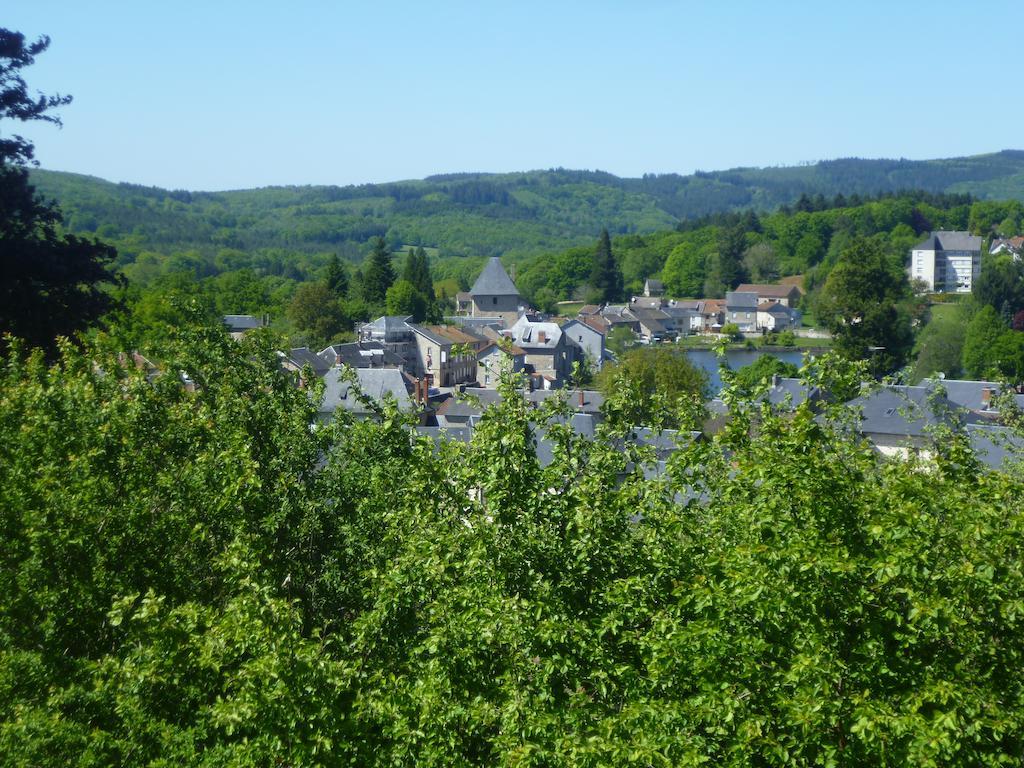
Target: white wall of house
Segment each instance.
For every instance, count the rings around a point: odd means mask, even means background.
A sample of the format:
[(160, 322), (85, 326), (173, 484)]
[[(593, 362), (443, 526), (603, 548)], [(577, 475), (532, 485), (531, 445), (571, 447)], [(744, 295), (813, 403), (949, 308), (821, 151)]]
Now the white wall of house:
[(967, 293), (971, 292), (974, 284), (980, 274), (980, 252), (966, 251), (942, 251), (913, 249), (911, 256), (910, 280), (922, 279), (931, 291)]

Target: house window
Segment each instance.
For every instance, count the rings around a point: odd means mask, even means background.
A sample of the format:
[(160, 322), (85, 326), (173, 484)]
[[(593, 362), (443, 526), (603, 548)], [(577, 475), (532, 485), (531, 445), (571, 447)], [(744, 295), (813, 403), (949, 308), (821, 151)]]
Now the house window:
[(496, 297), (492, 297), (492, 305), (496, 305), (497, 303), (497, 297), (495, 296)]

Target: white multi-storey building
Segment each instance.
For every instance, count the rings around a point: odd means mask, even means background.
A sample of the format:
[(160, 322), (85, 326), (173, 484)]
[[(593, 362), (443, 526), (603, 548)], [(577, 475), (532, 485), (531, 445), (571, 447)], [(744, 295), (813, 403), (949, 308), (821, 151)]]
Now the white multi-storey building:
[(938, 231), (932, 233), (927, 240), (913, 247), (911, 254), (910, 279), (923, 281), (931, 292), (970, 293), (980, 274), (982, 238), (963, 231)]

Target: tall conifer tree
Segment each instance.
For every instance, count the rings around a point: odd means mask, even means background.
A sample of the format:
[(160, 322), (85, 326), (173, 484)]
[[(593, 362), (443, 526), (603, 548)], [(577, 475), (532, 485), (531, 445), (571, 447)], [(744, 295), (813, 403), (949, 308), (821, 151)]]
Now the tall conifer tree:
[(623, 278), (622, 273), (613, 255), (609, 235), (607, 229), (603, 228), (595, 251), (591, 274), (591, 283), (596, 292), (600, 294), (601, 300), (605, 302), (615, 301), (621, 298), (623, 287)]
[(340, 261), (335, 253), (329, 261), (326, 274), (326, 283), (328, 287), (337, 298), (344, 298), (347, 296), (349, 289), (349, 279), (347, 269)]
[(391, 260), (391, 254), (383, 237), (379, 237), (374, 240), (373, 250), (367, 262), (363, 272), (362, 288), (363, 298), (367, 303), (379, 305), (384, 303), (387, 291), (397, 278)]

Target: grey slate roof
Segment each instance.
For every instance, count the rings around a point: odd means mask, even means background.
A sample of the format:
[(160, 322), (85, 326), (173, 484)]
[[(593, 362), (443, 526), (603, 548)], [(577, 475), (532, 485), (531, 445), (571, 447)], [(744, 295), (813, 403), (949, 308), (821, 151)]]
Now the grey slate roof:
[(793, 408), (797, 407), (809, 398), (813, 400), (819, 400), (821, 395), (820, 390), (816, 387), (809, 389), (799, 378), (787, 377), (778, 377), (773, 379), (764, 397), (771, 405), (776, 406), (788, 405)]
[(567, 400), (567, 405), (575, 410), (587, 413), (599, 413), (605, 400), (604, 395), (594, 390), (563, 389), (559, 390), (535, 390), (526, 394), (527, 401), (539, 403), (556, 396), (560, 397), (565, 396)]
[(329, 345), (317, 355), (330, 367), (334, 365), (348, 365), (354, 368), (389, 367), (397, 368), (403, 365), (402, 359), (397, 355), (387, 350), (382, 343), (369, 341)]
[(657, 334), (665, 333), (667, 329), (664, 324), (665, 321), (670, 319), (665, 313), (657, 309), (638, 309), (631, 310), (631, 314), (646, 328), (651, 332)]
[(491, 257), (485, 265), (483, 270), (471, 289), (470, 294), (474, 296), (482, 295), (511, 296), (518, 296), (518, 290), (507, 273), (498, 257)]
[(1014, 434), (1009, 428), (1001, 426), (977, 424), (970, 424), (966, 428), (972, 448), (980, 462), (989, 468), (1003, 470), (1014, 464), (1021, 468), (1020, 462), (1024, 461), (1024, 438)]
[(913, 250), (969, 251), (980, 251), (982, 244), (982, 238), (965, 231), (935, 231), (925, 241), (913, 247)]
[(984, 401), (985, 390), (989, 390), (990, 400), (1003, 390), (998, 382), (945, 379), (941, 380), (929, 379), (923, 383), (927, 386), (941, 386), (949, 401), (960, 407), (978, 411), (987, 410)]
[(758, 306), (758, 294), (753, 292), (728, 292), (725, 299), (727, 311), (734, 311), (739, 310), (746, 311), (756, 311)]
[(227, 326), (230, 332), (235, 332), (249, 330), (263, 326), (262, 320), (252, 315), (227, 314), (222, 317), (223, 324)]
[[(848, 403), (849, 406), (861, 409), (860, 432), (865, 433), (920, 437), (929, 435), (929, 430), (940, 424), (953, 424), (961, 419), (957, 407), (942, 395), (932, 394), (930, 387), (891, 385), (858, 397)], [(976, 421), (968, 416), (966, 421)]]
[(309, 365), (317, 376), (321, 376), (328, 371), (331, 365), (319, 356), (311, 351), (308, 347), (292, 348), (288, 353), (278, 353), (283, 357), (299, 368)]
[(411, 316), (389, 316), (385, 315), (378, 318), (361, 326), (362, 329), (371, 329), (382, 332), (387, 331), (398, 331), (405, 330), (407, 323), (411, 318)]
[[(371, 369), (356, 369), (357, 379), (363, 394), (380, 402), (389, 394), (394, 397), (401, 409), (408, 410), (412, 408), (413, 401), (409, 393), (407, 380), (398, 369), (391, 368)], [(340, 380), (341, 367), (334, 367), (324, 375), (325, 390), (324, 399), (319, 409), (322, 414), (329, 414), (340, 408), (359, 414), (368, 413), (369, 409), (360, 401), (349, 382)]]
[(661, 309), (664, 300), (658, 296), (647, 297), (645, 296), (637, 296), (630, 299), (630, 310), (633, 311), (637, 309)]

